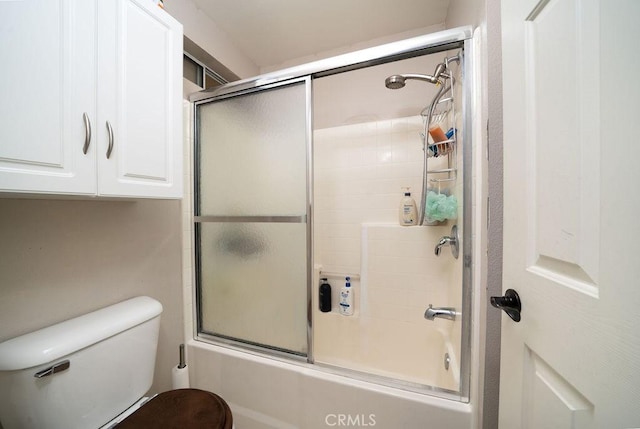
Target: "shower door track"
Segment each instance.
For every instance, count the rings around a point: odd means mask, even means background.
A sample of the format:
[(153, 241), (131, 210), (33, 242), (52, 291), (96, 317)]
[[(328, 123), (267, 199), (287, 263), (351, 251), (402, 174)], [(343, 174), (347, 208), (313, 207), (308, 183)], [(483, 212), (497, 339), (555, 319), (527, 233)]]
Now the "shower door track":
[(244, 223), (248, 222), (259, 223), (307, 223), (307, 215), (295, 216), (212, 216), (194, 216), (193, 220), (197, 223), (208, 222), (227, 222), (225, 223), (233, 222)]
[(466, 26), (438, 32), (361, 50), (261, 75), (251, 78), (228, 83), (223, 85), (194, 93), (189, 96), (189, 101), (196, 103), (210, 100), (221, 96), (298, 78), (305, 76), (317, 78), (390, 62), (433, 53), (443, 52), (449, 49), (460, 48), (472, 37), (472, 30), (471, 26)]

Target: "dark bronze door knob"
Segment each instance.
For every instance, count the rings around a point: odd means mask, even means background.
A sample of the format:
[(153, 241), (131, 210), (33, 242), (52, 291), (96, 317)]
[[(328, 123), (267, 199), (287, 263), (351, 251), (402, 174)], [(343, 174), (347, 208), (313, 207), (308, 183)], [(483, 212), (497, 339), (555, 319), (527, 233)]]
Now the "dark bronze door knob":
[(504, 310), (510, 318), (516, 322), (519, 322), (521, 319), (521, 302), (518, 294), (515, 290), (511, 289), (507, 289), (504, 296), (490, 298), (491, 305), (496, 308)]

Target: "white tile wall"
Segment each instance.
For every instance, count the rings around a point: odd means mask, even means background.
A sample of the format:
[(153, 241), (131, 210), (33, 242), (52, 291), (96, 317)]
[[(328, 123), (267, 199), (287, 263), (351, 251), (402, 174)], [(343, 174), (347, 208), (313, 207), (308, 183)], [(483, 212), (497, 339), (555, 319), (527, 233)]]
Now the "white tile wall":
[[(403, 118), (317, 130), (314, 134), (314, 262), (319, 270), (317, 280), (328, 272), (335, 303), (345, 275), (360, 275), (362, 279), (352, 282), (355, 292), (355, 315), (351, 317), (339, 316), (336, 308), (330, 313), (321, 313), (314, 303), (314, 354), (316, 361), (451, 389), (458, 389), (455, 368), (445, 373), (442, 362), (449, 338), (459, 338), (459, 334), (451, 331), (460, 329), (460, 324), (445, 320), (427, 321), (422, 317), (428, 305), (460, 307), (460, 302), (450, 302), (461, 297), (459, 292), (450, 292), (451, 287), (461, 289), (461, 281), (454, 284), (450, 280), (461, 278), (454, 271), (462, 272), (460, 262), (453, 259), (447, 248), (439, 258), (434, 255), (434, 246), (443, 235), (448, 235), (452, 223), (431, 227), (402, 227), (398, 225), (398, 212), (403, 187), (409, 187), (416, 202), (420, 204), (423, 163), (422, 140), (423, 123), (420, 116)], [(441, 168), (443, 160), (430, 160), (430, 168)], [(318, 281), (314, 281), (314, 301), (317, 297)]]
[[(439, 259), (434, 256), (433, 249), (440, 237), (448, 234), (451, 224), (433, 227), (402, 227), (398, 225), (398, 210), (403, 188), (409, 186), (416, 202), (420, 203), (423, 159), (421, 133), (423, 129), (421, 116), (404, 118), (318, 130), (314, 134), (314, 263), (327, 272), (341, 274), (331, 278), (335, 305), (339, 290), (344, 283), (342, 274), (363, 275), (363, 281), (355, 279), (356, 314), (352, 317), (340, 316), (337, 312), (321, 313), (317, 308), (318, 272), (314, 282), (314, 353), (316, 361), (391, 377), (456, 390), (458, 379), (455, 368), (445, 372), (442, 366), (444, 352), (451, 349), (450, 340), (459, 339), (460, 324), (445, 320), (425, 321), (423, 314), (428, 305), (459, 307), (460, 292), (451, 290), (460, 287), (460, 264), (449, 257), (448, 248)], [(185, 127), (186, 150), (185, 155), (185, 197), (182, 202), (184, 232), (183, 283), (185, 339), (193, 336), (192, 224), (191, 125)], [(185, 124), (191, 124), (190, 107), (185, 104)], [(363, 251), (367, 260), (366, 272), (362, 272)], [(454, 344), (454, 354), (460, 345)]]
[(401, 187), (410, 187), (415, 200), (419, 201), (422, 176), (421, 119), (416, 117), (345, 126), (314, 131), (314, 205), (316, 254), (327, 271), (350, 272), (360, 272), (360, 225), (365, 222), (398, 223), (398, 207), (402, 196)]

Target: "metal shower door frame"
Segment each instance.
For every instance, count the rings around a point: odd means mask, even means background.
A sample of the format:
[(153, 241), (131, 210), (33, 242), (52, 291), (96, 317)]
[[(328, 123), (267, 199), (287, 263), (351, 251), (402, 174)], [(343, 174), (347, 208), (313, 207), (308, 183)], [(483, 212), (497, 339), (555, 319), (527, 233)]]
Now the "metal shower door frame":
[[(313, 176), (312, 165), (312, 89), (310, 76), (302, 76), (267, 84), (241, 89), (237, 91), (226, 92), (194, 102), (194, 131), (194, 170), (193, 181), (194, 187), (193, 198), (195, 285), (195, 299), (196, 305), (194, 309), (195, 328), (194, 337), (209, 340), (214, 340), (232, 347), (239, 347), (282, 357), (313, 363), (313, 344), (311, 318), (311, 311), (307, 310), (307, 355), (301, 355), (260, 344), (255, 344), (221, 336), (204, 333), (202, 327), (202, 303), (200, 287), (201, 283), (200, 226), (203, 222), (250, 222), (283, 223), (306, 223), (306, 232), (307, 252), (306, 261), (307, 265), (306, 282), (307, 308), (310, 309), (312, 297), (311, 291), (313, 250), (312, 241), (312, 180)], [(199, 155), (200, 143), (198, 107), (202, 105), (265, 91), (275, 90), (298, 84), (304, 84), (305, 96), (305, 110), (306, 180), (306, 214), (301, 216), (256, 216), (238, 217), (216, 216), (200, 216), (200, 183), (199, 179), (201, 168)]]
[[(194, 105), (194, 130), (196, 154), (198, 147), (198, 117), (196, 113), (198, 105), (230, 97), (273, 88), (302, 80), (307, 80), (307, 186), (307, 211), (308, 327), (308, 355), (303, 359), (287, 353), (244, 345), (242, 346), (268, 355), (313, 363), (313, 339), (311, 299), (313, 264), (313, 175), (312, 154), (313, 146), (312, 89), (313, 79), (414, 57), (445, 52), (452, 49), (463, 49), (462, 67), (463, 79), (462, 107), (464, 147), (462, 158), (463, 194), (463, 228), (462, 247), (463, 263), (461, 347), (460, 368), (460, 389), (456, 392), (432, 386), (423, 386), (402, 382), (394, 383), (377, 376), (347, 369), (321, 368), (328, 372), (346, 375), (367, 381), (469, 403), (470, 385), (473, 284), (472, 269), (481, 261), (472, 259), (473, 246), (472, 237), (473, 214), (472, 159), (472, 136), (473, 122), (472, 118), (474, 83), (472, 77), (476, 66), (473, 62), (473, 29), (469, 25), (361, 50), (222, 85), (218, 87), (191, 94), (189, 99)], [(200, 336), (198, 314), (194, 314), (197, 327), (193, 337), (208, 340)], [(199, 299), (196, 295), (194, 311), (199, 313)], [(194, 159), (195, 171), (199, 171), (198, 159)], [(198, 198), (194, 191), (194, 206), (198, 207)], [(231, 342), (221, 341), (232, 347), (236, 345)], [(194, 174), (194, 183), (197, 188), (197, 174)], [(196, 248), (196, 265), (199, 264)], [(196, 266), (196, 276), (200, 267)]]

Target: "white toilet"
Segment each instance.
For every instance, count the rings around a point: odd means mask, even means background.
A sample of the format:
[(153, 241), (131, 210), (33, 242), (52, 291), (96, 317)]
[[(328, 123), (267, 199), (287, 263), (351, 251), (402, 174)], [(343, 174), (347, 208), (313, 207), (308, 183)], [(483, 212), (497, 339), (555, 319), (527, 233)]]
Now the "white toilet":
[(4, 429), (28, 428), (65, 429), (77, 429), (122, 427), (232, 429), (232, 413), (225, 401), (213, 393), (195, 389), (178, 389), (159, 394), (150, 399), (143, 397), (152, 385), (162, 304), (150, 297), (137, 297), (61, 323), (0, 343), (0, 422)]

